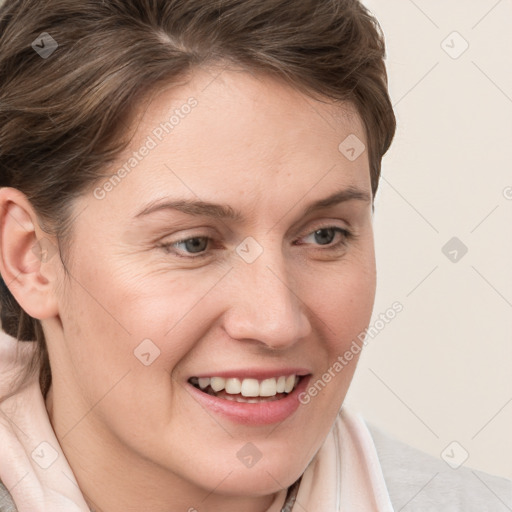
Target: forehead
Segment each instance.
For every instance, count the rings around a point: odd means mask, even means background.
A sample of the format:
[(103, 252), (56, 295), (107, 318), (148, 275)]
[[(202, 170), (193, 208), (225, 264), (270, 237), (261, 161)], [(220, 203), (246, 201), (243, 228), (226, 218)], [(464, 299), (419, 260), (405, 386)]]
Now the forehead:
[(350, 103), (335, 104), (312, 99), (273, 77), (234, 70), (202, 70), (195, 71), (183, 85), (157, 89), (139, 106), (133, 127), (134, 135), (127, 150), (105, 174), (109, 175), (134, 158), (134, 152), (149, 146), (132, 170), (127, 173), (119, 187), (108, 195), (111, 202), (130, 197), (135, 204), (144, 198), (150, 200), (165, 194), (192, 197), (210, 200), (214, 197), (225, 202), (254, 200), (266, 202), (292, 200), (317, 188), (317, 197), (335, 189), (353, 186), (371, 191), (367, 153), (352, 161), (340, 149), (340, 144), (354, 136), (364, 148), (366, 144), (364, 128), (359, 115)]
[[(329, 141), (337, 142), (347, 131), (356, 135), (363, 142), (366, 138), (362, 121), (355, 107), (349, 102), (318, 101), (298, 91), (283, 81), (266, 73), (255, 74), (242, 70), (212, 67), (197, 69), (178, 85), (162, 86), (152, 90), (134, 110), (136, 122), (131, 126), (136, 128), (134, 142), (142, 142), (145, 136), (172, 120), (172, 132), (164, 132), (163, 137), (170, 145), (173, 139), (177, 142), (174, 153), (179, 155), (179, 147), (185, 142), (225, 142), (227, 137), (231, 144), (218, 146), (217, 151), (227, 149), (231, 152), (237, 148), (251, 145), (251, 141), (257, 139), (271, 147), (278, 144), (282, 146), (287, 141), (309, 145), (325, 138), (325, 133), (331, 131)], [(195, 140), (183, 140), (192, 128), (197, 136)], [(187, 105), (193, 97), (197, 107), (190, 109)]]

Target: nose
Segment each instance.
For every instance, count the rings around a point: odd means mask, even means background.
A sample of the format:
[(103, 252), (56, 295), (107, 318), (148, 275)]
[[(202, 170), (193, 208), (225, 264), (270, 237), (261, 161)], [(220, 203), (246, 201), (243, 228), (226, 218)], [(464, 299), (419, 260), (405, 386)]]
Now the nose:
[(273, 349), (287, 349), (311, 333), (311, 325), (307, 314), (306, 297), (302, 297), (290, 278), (291, 265), (286, 263), (280, 250), (271, 253), (266, 249), (259, 258), (251, 263), (237, 261), (230, 277), (233, 281), (230, 286), (229, 309), (225, 314), (224, 321), (225, 330), (231, 338), (239, 340), (253, 340)]

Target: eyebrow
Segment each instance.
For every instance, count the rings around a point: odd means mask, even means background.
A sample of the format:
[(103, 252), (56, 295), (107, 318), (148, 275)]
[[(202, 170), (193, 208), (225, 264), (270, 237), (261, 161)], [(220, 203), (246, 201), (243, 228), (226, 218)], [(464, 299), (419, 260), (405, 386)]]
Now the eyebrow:
[[(154, 201), (147, 206), (134, 217), (137, 218), (162, 210), (173, 210), (180, 211), (186, 214), (198, 216), (204, 216), (221, 220), (227, 219), (236, 222), (245, 222), (245, 217), (241, 212), (234, 209), (229, 205), (207, 202), (199, 200), (181, 199), (166, 200), (162, 202), (160, 199)], [(338, 191), (324, 198), (311, 203), (307, 206), (304, 212), (304, 216), (316, 211), (334, 206), (338, 204), (353, 200), (359, 200), (364, 202), (371, 203), (373, 198), (366, 191), (352, 187)]]

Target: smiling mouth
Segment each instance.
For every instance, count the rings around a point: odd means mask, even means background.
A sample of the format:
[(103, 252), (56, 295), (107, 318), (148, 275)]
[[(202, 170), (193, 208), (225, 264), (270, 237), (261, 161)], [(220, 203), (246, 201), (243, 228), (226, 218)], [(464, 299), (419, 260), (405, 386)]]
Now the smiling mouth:
[(294, 375), (283, 376), (261, 380), (250, 378), (242, 379), (234, 378), (210, 377), (203, 378), (193, 377), (188, 380), (189, 383), (201, 391), (212, 396), (231, 401), (246, 403), (255, 403), (276, 401), (284, 398), (290, 394), (296, 388), (303, 376)]

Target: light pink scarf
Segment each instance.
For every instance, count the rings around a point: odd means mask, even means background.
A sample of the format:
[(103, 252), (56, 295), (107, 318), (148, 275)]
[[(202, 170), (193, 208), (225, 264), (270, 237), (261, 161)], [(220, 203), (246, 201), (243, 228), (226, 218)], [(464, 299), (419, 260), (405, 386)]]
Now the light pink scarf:
[[(11, 495), (19, 512), (90, 512), (51, 426), (37, 376), (29, 386), (0, 405), (0, 479)], [(348, 410), (343, 406), (326, 440), (303, 474), (295, 504), (290, 512), (392, 512), (392, 507), (371, 435), (361, 415)], [(0, 395), (7, 394), (11, 383), (35, 348), (33, 343), (23, 343), (22, 357), (16, 360), (16, 340), (0, 332)], [(285, 489), (279, 493), (267, 512), (280, 512), (286, 493)]]

